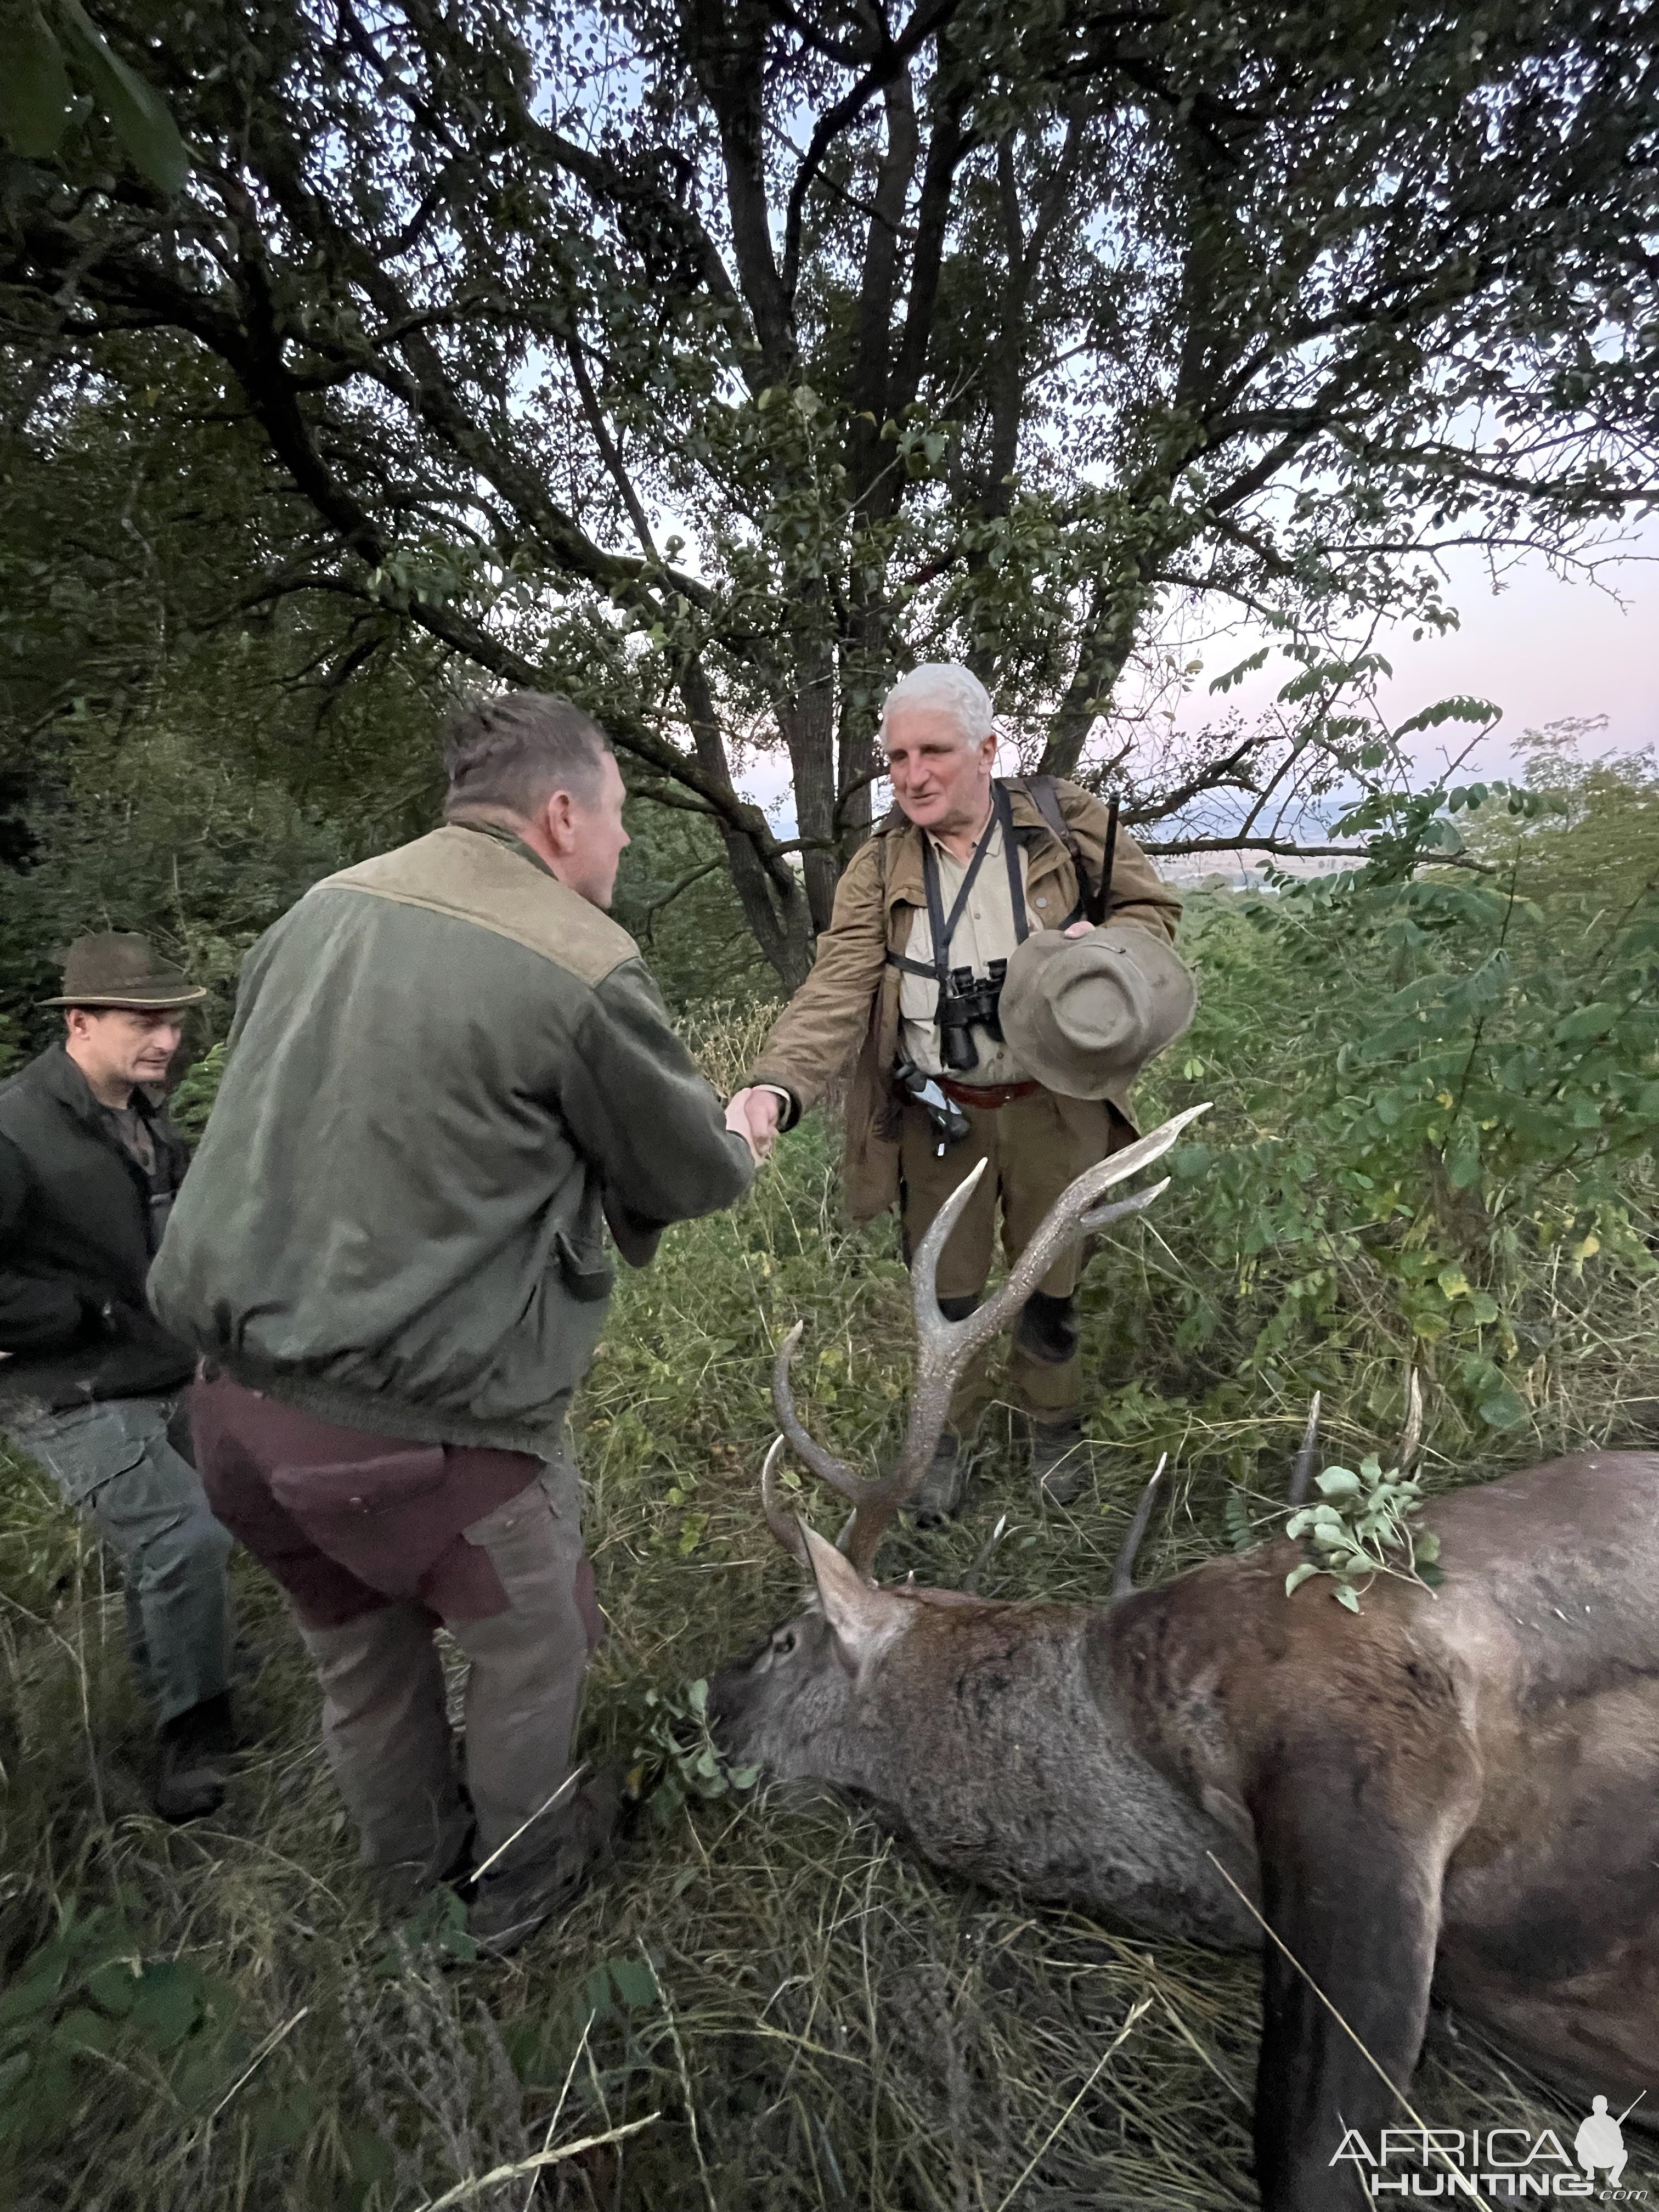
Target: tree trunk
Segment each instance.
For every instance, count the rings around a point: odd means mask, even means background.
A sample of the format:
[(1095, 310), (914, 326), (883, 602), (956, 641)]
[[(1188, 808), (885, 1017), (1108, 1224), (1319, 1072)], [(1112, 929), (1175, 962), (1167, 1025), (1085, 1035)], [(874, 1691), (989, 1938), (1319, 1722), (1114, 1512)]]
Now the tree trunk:
[[(746, 920), (765, 957), (790, 994), (797, 988), (811, 967), (813, 927), (807, 896), (784, 856), (768, 865), (751, 839), (724, 818), (720, 827), (732, 881)], [(731, 789), (729, 764), (707, 674), (696, 655), (688, 655), (679, 665), (677, 678), (700, 765)]]
[(803, 879), (813, 931), (828, 927), (841, 865), (836, 846), (834, 659), (829, 646), (810, 648), (799, 668), (796, 687), (791, 697), (779, 707), (778, 718), (792, 762), (799, 835), (803, 842)]
[(1039, 768), (1042, 774), (1068, 778), (1075, 776), (1091, 727), (1109, 703), (1113, 688), (1134, 645), (1148, 595), (1145, 587), (1125, 577), (1099, 587), (1091, 605), (1070, 685), (1050, 725)]

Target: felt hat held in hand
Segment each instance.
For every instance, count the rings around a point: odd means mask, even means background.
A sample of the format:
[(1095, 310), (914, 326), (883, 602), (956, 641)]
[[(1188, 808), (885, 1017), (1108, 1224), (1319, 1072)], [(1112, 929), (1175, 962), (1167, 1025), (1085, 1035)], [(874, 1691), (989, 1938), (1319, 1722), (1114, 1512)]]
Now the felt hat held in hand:
[(1198, 1000), (1194, 979), (1164, 938), (1133, 924), (1109, 921), (1075, 939), (1054, 931), (1035, 931), (1010, 957), (999, 1006), (1005, 1039), (1027, 1074), (1057, 1093), (1079, 1098), (1109, 1098), (1121, 1106), (1129, 1085), (1144, 1064), (1184, 1032), (1193, 1021)]

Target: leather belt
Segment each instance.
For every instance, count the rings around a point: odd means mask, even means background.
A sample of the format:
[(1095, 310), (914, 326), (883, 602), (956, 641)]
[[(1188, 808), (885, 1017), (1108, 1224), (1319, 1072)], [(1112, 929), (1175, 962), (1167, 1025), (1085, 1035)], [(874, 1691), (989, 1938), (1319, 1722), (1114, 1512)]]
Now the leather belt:
[(1036, 1094), (1044, 1087), (1039, 1082), (1029, 1080), (1001, 1085), (967, 1085), (942, 1076), (939, 1079), (946, 1096), (959, 1106), (993, 1110), (1017, 1100)]

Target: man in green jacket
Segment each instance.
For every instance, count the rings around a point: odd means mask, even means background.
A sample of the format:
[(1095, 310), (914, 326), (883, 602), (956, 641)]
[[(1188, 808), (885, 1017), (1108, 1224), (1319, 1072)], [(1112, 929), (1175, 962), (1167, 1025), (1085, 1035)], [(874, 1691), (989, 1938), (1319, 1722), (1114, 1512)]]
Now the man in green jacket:
[[(191, 1398), (199, 1464), (216, 1510), (285, 1587), (323, 1680), (325, 1740), (370, 1869), (391, 1903), (464, 1869), (476, 1820), (475, 1933), (486, 1948), (510, 1949), (572, 1893), (604, 1845), (613, 1807), (571, 1773), (570, 1748), (583, 1668), (599, 1632), (565, 1414), (597, 1346), (612, 1285), (604, 1226), (629, 1262), (647, 1264), (665, 1224), (731, 1206), (750, 1182), (752, 1151), (678, 1042), (631, 939), (605, 915), (622, 849), (623, 784), (602, 731), (564, 698), (520, 693), (467, 709), (451, 732), (444, 828), (318, 884), (256, 945), (246, 962), (222, 1091), (150, 1280), (156, 1312), (210, 1363)], [(470, 1660), (463, 1792), (433, 1632), (441, 1620)]]
[(121, 1563), (131, 1653), (156, 1704), (161, 1758), (154, 1802), (163, 1817), (179, 1821), (214, 1811), (224, 1793), (223, 1763), (232, 1747), (228, 1679), (233, 1631), (226, 1570), (232, 1539), (210, 1512), (198, 1473), (179, 1449), (173, 1413), (195, 1364), (190, 1350), (160, 1329), (144, 1306), (146, 1273), (181, 1185), (190, 1155), (161, 1106), (161, 1087), (180, 1042), (184, 1009), (206, 994), (138, 936), (110, 933), (81, 939), (70, 948), (63, 978), (64, 1035), (0, 1088), (0, 1432), (51, 1474), (68, 1504), (84, 1510)]

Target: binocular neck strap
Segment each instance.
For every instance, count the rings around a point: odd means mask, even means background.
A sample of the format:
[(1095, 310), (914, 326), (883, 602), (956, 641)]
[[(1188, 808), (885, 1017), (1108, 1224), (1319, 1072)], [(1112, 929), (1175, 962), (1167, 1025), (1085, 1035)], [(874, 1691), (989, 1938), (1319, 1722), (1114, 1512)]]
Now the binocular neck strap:
[(939, 872), (932, 838), (924, 831), (922, 843), (923, 871), (932, 939), (933, 968), (941, 996), (947, 993), (950, 968), (950, 946), (996, 828), (1000, 826), (1017, 942), (1023, 943), (1030, 933), (1021, 873), (1019, 850), (1012, 834), (1012, 807), (1002, 782), (993, 781), (991, 813), (970, 860), (948, 918), (944, 914)]

